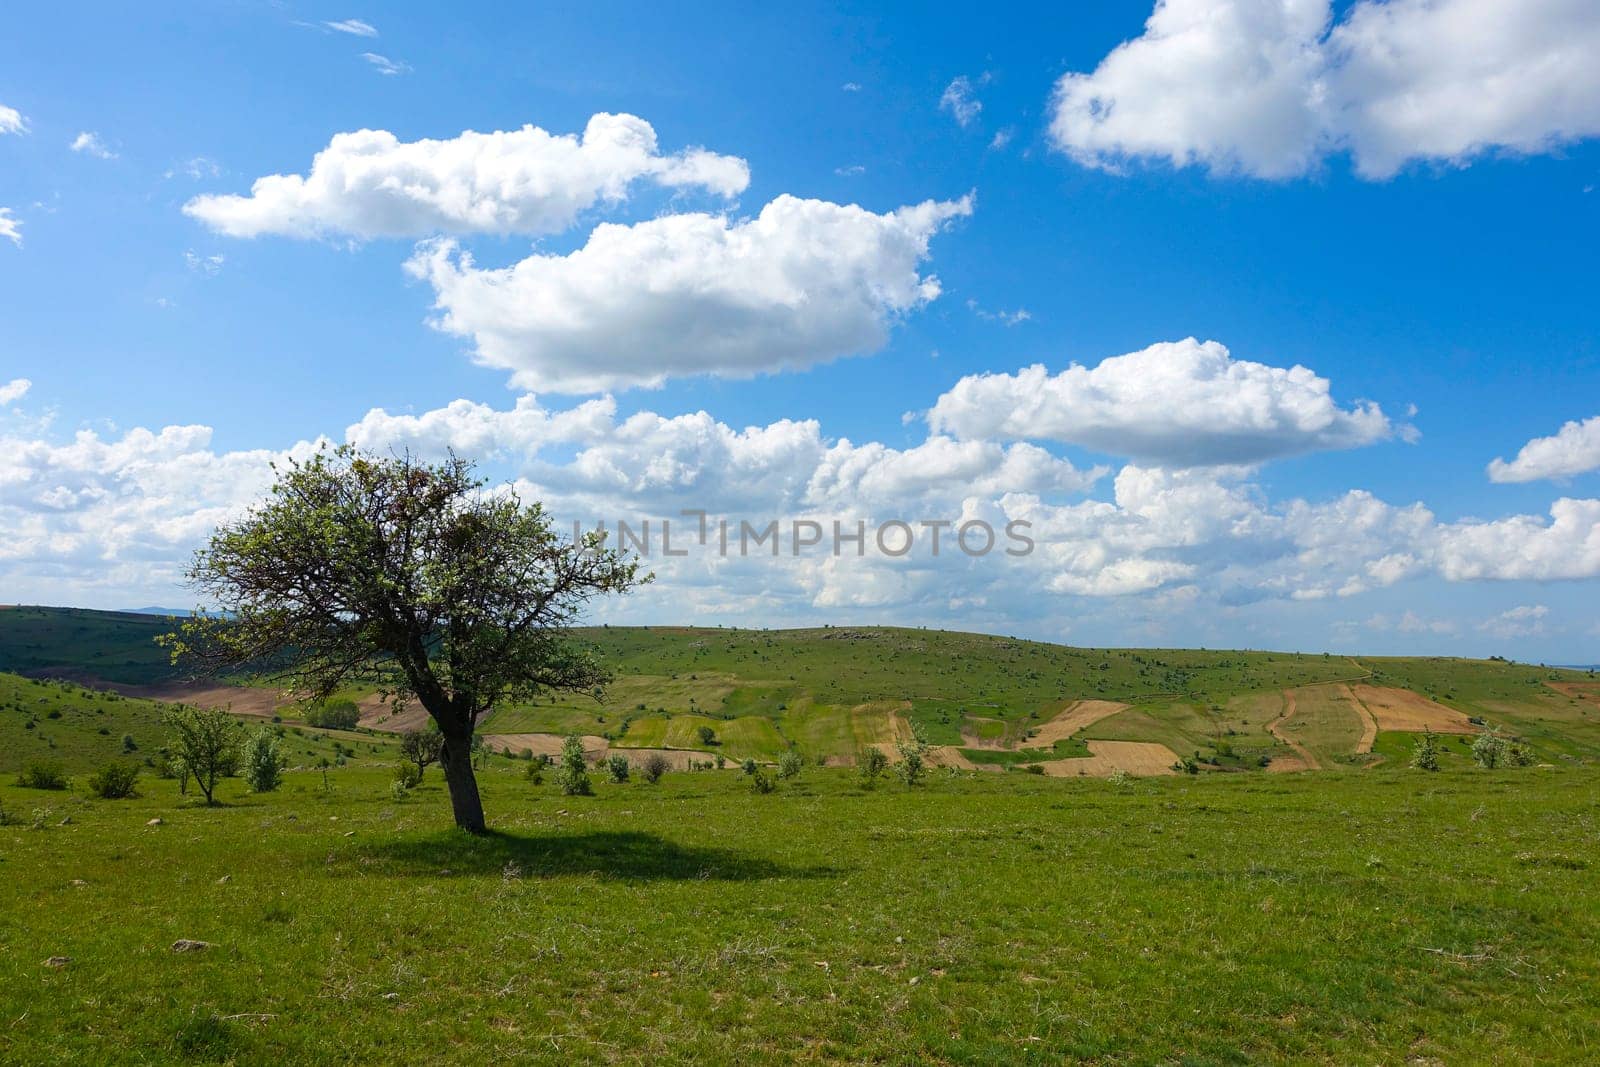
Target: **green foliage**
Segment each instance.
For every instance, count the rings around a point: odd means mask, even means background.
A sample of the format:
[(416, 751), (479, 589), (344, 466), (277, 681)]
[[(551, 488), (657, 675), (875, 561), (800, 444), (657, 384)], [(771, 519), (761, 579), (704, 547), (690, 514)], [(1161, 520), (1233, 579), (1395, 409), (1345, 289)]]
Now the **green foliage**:
[(181, 780), (192, 778), (201, 790), (208, 805), (215, 805), (215, 788), (219, 779), (233, 772), (237, 766), (242, 729), (241, 724), (225, 711), (180, 706), (167, 713), (166, 722), (171, 732), (168, 747), (168, 758)]
[(902, 741), (897, 744), (897, 749), (901, 758), (894, 768), (897, 775), (906, 786), (915, 786), (922, 782), (927, 772), (926, 756), (928, 747), (918, 736), (909, 741)]
[(565, 738), (557, 770), (557, 780), (564, 794), (570, 796), (589, 796), (593, 792), (587, 769), (587, 763), (581, 737), (574, 734)]
[(697, 731), (697, 736), (702, 746), (710, 746), (716, 744), (716, 733), (714, 729), (707, 725), (701, 725)]
[(750, 785), (752, 792), (761, 795), (770, 794), (775, 788), (775, 783), (758, 769), (750, 777)]
[[(550, 689), (593, 692), (611, 677), (595, 655), (567, 639), (568, 628), (586, 601), (599, 594), (624, 592), (643, 581), (636, 562), (607, 547), (603, 533), (567, 540), (538, 503), (524, 504), (513, 491), (485, 492), (470, 463), (453, 456), (438, 465), (341, 446), (281, 465), (267, 500), (218, 530), (196, 555), (188, 578), (200, 597), (225, 609), (225, 617), (191, 619), (166, 639), (174, 657), (229, 671), (269, 665), (302, 693), (325, 701), (351, 682), (366, 682), (394, 698), (418, 701), (453, 745), (468, 743), (481, 716), (504, 700), (530, 699)], [(458, 825), (473, 833), (486, 829), (471, 763), (453, 761), (447, 780)]]
[(657, 784), (670, 767), (670, 761), (661, 753), (650, 753), (643, 760), (640, 769), (641, 775), (648, 784)]
[(741, 767), (742, 773), (748, 776), (755, 776), (758, 772), (758, 766), (755, 760), (751, 758), (747, 758), (742, 762)]
[(280, 750), (280, 739), (276, 731), (270, 727), (261, 726), (250, 733), (243, 746), (243, 774), (252, 791), (259, 793), (273, 792), (281, 783), (284, 760)]
[(401, 735), (400, 750), (403, 758), (410, 761), (415, 767), (417, 781), (420, 782), (424, 775), (426, 767), (437, 762), (441, 757), (444, 738), (436, 726), (431, 723), (424, 728), (407, 731)]
[(336, 698), (314, 703), (305, 711), (305, 721), (308, 726), (321, 729), (355, 730), (359, 724), (360, 714), (359, 706), (354, 701), (347, 698)]
[(423, 776), (414, 763), (407, 760), (402, 760), (396, 764), (393, 773), (393, 781), (403, 791), (409, 791), (419, 785)]
[(804, 758), (795, 750), (791, 749), (783, 754), (778, 761), (777, 772), (778, 776), (783, 779), (790, 779), (799, 775), (804, 767)]
[(1424, 733), (1416, 740), (1410, 763), (1412, 768), (1436, 773), (1439, 769), (1439, 754), (1437, 740), (1431, 730), (1425, 728)]
[(35, 761), (30, 763), (18, 774), (17, 783), (20, 787), (44, 790), (66, 790), (69, 786), (69, 781), (60, 763), (55, 761)]
[(857, 764), (860, 776), (870, 782), (879, 778), (887, 767), (889, 762), (886, 754), (878, 746), (866, 746), (859, 751), (857, 757)]
[(630, 766), (628, 759), (624, 756), (619, 754), (611, 754), (606, 761), (606, 768), (609, 780), (615, 784), (625, 783), (629, 780)]
[(135, 796), (139, 770), (137, 763), (120, 761), (110, 763), (88, 778), (88, 787), (92, 795), (102, 799), (127, 799)]
[(1474, 761), (1483, 768), (1493, 770), (1506, 762), (1508, 745), (1505, 739), (1501, 736), (1498, 727), (1478, 734), (1471, 745), (1471, 754)]

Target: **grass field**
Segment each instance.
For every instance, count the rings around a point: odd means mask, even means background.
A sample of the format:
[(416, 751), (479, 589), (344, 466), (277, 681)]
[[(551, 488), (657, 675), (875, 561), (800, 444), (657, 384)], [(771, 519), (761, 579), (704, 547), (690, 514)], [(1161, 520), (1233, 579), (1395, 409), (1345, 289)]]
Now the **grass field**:
[[(24, 821), (0, 832), (0, 1059), (9, 1062), (480, 1062), (503, 1058), (572, 1062), (1062, 1062), (1587, 1063), (1600, 1056), (1594, 1021), (1600, 1014), (1600, 886), (1592, 869), (1600, 772), (1589, 768), (1476, 770), (1285, 776), (1221, 775), (1110, 782), (976, 773), (864, 790), (850, 771), (810, 769), (769, 796), (753, 796), (737, 771), (669, 774), (659, 786), (598, 784), (592, 799), (525, 782), (519, 763), (494, 759), (482, 774), (494, 834), (474, 841), (451, 831), (437, 770), (403, 803), (390, 798), (386, 774), (346, 766), (330, 778), (292, 773), (282, 792), (254, 797), (230, 780), (216, 810), (181, 801), (172, 782), (146, 781), (142, 798), (114, 803), (0, 785), (0, 804)], [(210, 942), (202, 952), (174, 953), (178, 938)]]

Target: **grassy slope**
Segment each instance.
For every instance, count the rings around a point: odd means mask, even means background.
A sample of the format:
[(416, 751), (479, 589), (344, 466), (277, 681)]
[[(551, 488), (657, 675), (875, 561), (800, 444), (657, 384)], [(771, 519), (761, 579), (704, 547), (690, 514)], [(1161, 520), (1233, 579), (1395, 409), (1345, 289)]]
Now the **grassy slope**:
[[(696, 1062), (888, 1061), (991, 1062), (1594, 1062), (1600, 1002), (1600, 887), (1585, 845), (1600, 833), (1599, 772), (1588, 768), (1278, 777), (1209, 775), (1132, 783), (976, 775), (864, 792), (847, 772), (811, 770), (770, 796), (752, 796), (736, 772), (669, 775), (660, 786), (598, 784), (596, 798), (570, 798), (520, 779), (520, 765), (495, 760), (483, 775), (495, 835), (476, 841), (452, 833), (436, 770), (414, 798), (395, 804), (377, 771), (335, 771), (331, 796), (313, 775), (291, 775), (284, 793), (252, 798), (230, 781), (221, 810), (182, 805), (168, 781), (133, 802), (94, 802), (0, 786), (7, 811), (49, 807), (38, 828), (0, 827), (0, 1060), (19, 1062), (533, 1060)], [(214, 942), (205, 953), (171, 953), (177, 937)], [(62, 971), (40, 965), (57, 954), (72, 959)]]
[[(1025, 749), (1027, 732), (1075, 698), (1126, 700), (1134, 709), (1093, 725), (1081, 738), (1162, 742), (1178, 753), (1235, 751), (1222, 762), (1245, 767), (1286, 752), (1266, 731), (1283, 688), (1371, 676), (1372, 683), (1409, 688), (1528, 738), (1544, 759), (1600, 759), (1600, 704), (1557, 694), (1545, 684), (1552, 679), (1583, 679), (1583, 674), (1509, 663), (1438, 658), (1345, 658), (1312, 654), (1179, 650), (1115, 650), (1076, 648), (990, 636), (930, 630), (847, 628), (771, 631), (667, 627), (599, 628), (578, 631), (617, 670), (618, 678), (598, 703), (590, 695), (564, 694), (498, 710), (483, 723), (484, 731), (602, 734), (634, 747), (659, 742), (733, 755), (725, 746), (702, 747), (692, 735), (704, 716), (722, 737), (731, 730), (742, 754), (771, 759), (791, 742), (808, 755), (850, 756), (870, 738), (888, 734), (864, 722), (858, 706), (909, 707), (909, 715), (932, 744), (965, 745), (967, 737), (998, 738)], [(172, 627), (170, 619), (62, 609), (0, 609), (0, 671), (63, 667), (117, 680), (152, 681), (171, 673), (152, 637)]]
[[(166, 704), (85, 689), (71, 683), (27, 679), (0, 673), (0, 772), (9, 775), (32, 761), (57, 762), (72, 775), (90, 772), (113, 760), (153, 761), (169, 733), (161, 721)], [(292, 765), (313, 765), (323, 757), (334, 758), (336, 741), (357, 760), (394, 760), (394, 738), (365, 731), (298, 731), (287, 727), (282, 752)], [(136, 749), (124, 753), (123, 735), (132, 736)]]

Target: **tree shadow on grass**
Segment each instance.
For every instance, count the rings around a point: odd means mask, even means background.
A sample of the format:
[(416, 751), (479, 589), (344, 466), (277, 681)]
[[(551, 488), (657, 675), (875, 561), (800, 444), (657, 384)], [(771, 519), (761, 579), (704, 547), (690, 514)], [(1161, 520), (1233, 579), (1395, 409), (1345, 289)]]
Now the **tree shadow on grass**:
[(524, 835), (493, 831), (477, 837), (449, 830), (430, 833), (398, 836), (367, 848), (365, 873), (396, 876), (505, 874), (513, 869), (528, 878), (586, 874), (622, 880), (699, 880), (744, 881), (783, 878), (823, 878), (838, 875), (838, 869), (819, 866), (792, 866), (729, 849), (678, 844), (654, 834), (637, 831), (598, 831), (569, 834)]

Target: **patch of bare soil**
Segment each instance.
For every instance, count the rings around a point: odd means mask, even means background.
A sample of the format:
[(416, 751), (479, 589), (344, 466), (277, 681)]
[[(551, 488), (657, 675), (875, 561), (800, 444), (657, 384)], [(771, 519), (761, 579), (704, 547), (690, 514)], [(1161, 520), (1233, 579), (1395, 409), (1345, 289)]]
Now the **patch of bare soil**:
[(1100, 700), (1079, 700), (1071, 703), (1054, 717), (1037, 728), (1024, 744), (1029, 748), (1045, 748), (1067, 739), (1096, 722), (1126, 710), (1130, 706), (1124, 703)]
[(1310, 751), (1290, 736), (1284, 728), (1285, 724), (1296, 713), (1296, 698), (1293, 690), (1286, 690), (1283, 694), (1284, 705), (1281, 714), (1266, 726), (1270, 734), (1290, 748), (1293, 756), (1274, 756), (1266, 769), (1270, 772), (1284, 773), (1318, 769), (1319, 765)]
[[(658, 748), (620, 748), (613, 750), (605, 737), (585, 734), (582, 738), (586, 760), (592, 763), (609, 755), (614, 751), (625, 755), (633, 766), (639, 766), (648, 755), (658, 754), (666, 758), (672, 770), (687, 771), (691, 761), (702, 762), (716, 757), (699, 751)], [(559, 757), (565, 739), (563, 735), (539, 733), (482, 734), (483, 742), (487, 748), (498, 754), (508, 749), (518, 757), (525, 751), (530, 751), (536, 756)], [(738, 766), (730, 761), (729, 766)]]
[(386, 732), (405, 732), (425, 728), (429, 720), (429, 715), (419, 704), (412, 702), (403, 703), (397, 713), (391, 704), (376, 694), (357, 700), (360, 711), (359, 726)]
[[(1356, 701), (1374, 722), (1372, 730), (1421, 732), (1426, 728), (1436, 733), (1469, 734), (1478, 732), (1464, 713), (1435, 702), (1409, 690), (1356, 684), (1351, 690)], [(1364, 747), (1358, 747), (1359, 752), (1371, 751), (1371, 739), (1365, 730), (1363, 736)]]
[(1091, 756), (1042, 762), (1046, 775), (1065, 777), (1085, 776), (1092, 777), (1108, 777), (1118, 769), (1136, 776), (1170, 775), (1177, 773), (1173, 768), (1178, 761), (1176, 754), (1165, 745), (1151, 742), (1090, 740), (1086, 742)]

